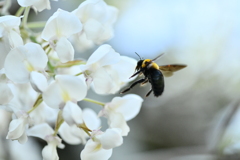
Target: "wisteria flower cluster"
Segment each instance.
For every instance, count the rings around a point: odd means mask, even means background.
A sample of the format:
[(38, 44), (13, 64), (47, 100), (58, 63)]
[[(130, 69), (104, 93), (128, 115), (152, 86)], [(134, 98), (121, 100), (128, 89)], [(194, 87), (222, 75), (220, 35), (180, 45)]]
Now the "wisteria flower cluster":
[[(112, 154), (112, 149), (119, 146), (123, 143), (123, 136), (127, 136), (130, 130), (127, 121), (131, 120), (139, 113), (143, 99), (137, 95), (133, 94), (113, 98), (111, 102), (103, 103), (86, 97), (90, 86), (100, 96), (117, 93), (121, 87), (129, 82), (129, 78), (134, 71), (137, 62), (133, 59), (119, 54), (109, 44), (102, 44), (113, 37), (113, 25), (117, 18), (118, 11), (115, 7), (107, 5), (103, 0), (87, 0), (80, 4), (74, 11), (70, 12), (59, 9), (51, 16), (43, 26), (36, 26), (44, 28), (41, 33), (36, 33), (31, 30), (31, 26), (34, 26), (35, 22), (28, 23), (28, 15), (31, 8), (38, 12), (51, 8), (49, 0), (17, 0), (21, 7), (15, 16), (7, 14), (8, 2), (2, 11), (3, 16), (0, 17), (0, 46), (1, 50), (0, 57), (0, 108), (8, 111), (12, 113), (12, 118), (6, 138), (23, 143), (27, 142), (29, 136), (38, 137), (46, 141), (47, 145), (42, 149), (42, 156), (44, 160), (54, 160), (59, 159), (56, 148), (64, 148), (62, 140), (69, 144), (81, 144), (85, 145), (84, 149), (79, 152), (82, 160), (108, 160)], [(82, 51), (94, 45), (100, 45), (86, 61), (80, 59), (76, 59), (75, 53), (78, 48)], [(84, 107), (78, 105), (78, 101), (87, 101), (91, 103), (95, 103), (101, 106), (101, 110), (98, 114), (90, 108)], [(108, 127), (106, 130), (101, 129), (101, 122), (100, 117), (107, 117)]]

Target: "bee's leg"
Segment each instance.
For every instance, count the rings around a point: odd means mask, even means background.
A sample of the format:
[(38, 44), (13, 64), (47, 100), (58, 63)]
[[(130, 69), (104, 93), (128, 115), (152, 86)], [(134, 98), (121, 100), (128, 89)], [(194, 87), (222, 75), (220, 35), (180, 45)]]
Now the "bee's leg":
[(151, 94), (152, 90), (152, 89), (146, 94), (146, 98), (147, 97)]
[(149, 82), (147, 78), (145, 81), (141, 83), (141, 86), (148, 82)]
[(128, 91), (134, 87), (136, 85), (145, 81), (146, 81), (146, 78), (142, 78), (144, 79), (141, 79), (135, 82), (131, 85), (130, 86), (130, 87), (120, 92), (120, 94), (124, 93)]

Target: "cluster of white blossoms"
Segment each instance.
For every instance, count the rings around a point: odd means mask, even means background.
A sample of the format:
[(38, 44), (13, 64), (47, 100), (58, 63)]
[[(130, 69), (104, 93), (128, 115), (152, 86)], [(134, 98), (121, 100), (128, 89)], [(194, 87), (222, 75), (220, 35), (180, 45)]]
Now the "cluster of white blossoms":
[[(35, 33), (30, 29), (35, 23), (31, 21), (31, 27), (28, 23), (28, 13), (31, 8), (38, 12), (51, 8), (49, 0), (17, 0), (21, 7), (15, 16), (6, 14), (8, 6), (5, 9), (5, 15), (0, 17), (0, 47), (1, 51), (0, 56), (0, 108), (8, 111), (12, 113), (12, 118), (6, 138), (13, 140), (18, 140), (19, 143), (25, 143), (29, 136), (39, 137), (47, 142), (47, 146), (43, 147), (42, 154), (44, 160), (54, 160), (59, 159), (56, 147), (64, 148), (62, 140), (70, 144), (81, 144), (85, 145), (84, 149), (79, 153), (82, 160), (108, 160), (112, 154), (112, 149), (119, 146), (123, 143), (123, 136), (127, 136), (130, 130), (127, 121), (132, 119), (139, 113), (143, 99), (137, 95), (131, 94), (113, 98), (111, 102), (103, 103), (86, 97), (88, 91), (91, 86), (98, 95), (113, 94), (119, 92), (120, 88), (129, 82), (129, 78), (134, 71), (137, 61), (133, 59), (119, 54), (109, 44), (102, 44), (113, 37), (113, 25), (116, 20), (118, 11), (116, 8), (108, 5), (102, 0), (87, 0), (80, 4), (74, 11), (70, 12), (59, 9), (51, 16), (43, 26), (33, 26), (43, 28), (42, 33)], [(94, 45), (100, 45), (86, 61), (75, 58), (76, 45), (81, 51)], [(98, 104), (101, 108), (100, 112), (96, 113), (92, 109), (78, 105), (78, 101), (85, 101)], [(101, 130), (100, 116), (106, 117), (109, 127), (105, 130)], [(9, 6), (9, 1), (4, 2)]]

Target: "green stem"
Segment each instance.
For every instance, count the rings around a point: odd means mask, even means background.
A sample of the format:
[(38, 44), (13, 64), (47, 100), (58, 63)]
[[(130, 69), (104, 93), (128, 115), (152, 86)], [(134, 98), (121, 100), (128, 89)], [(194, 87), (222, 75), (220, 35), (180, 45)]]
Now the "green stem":
[(24, 28), (28, 27), (27, 26), (27, 21), (30, 9), (30, 7), (26, 7), (24, 12), (23, 23), (22, 23)]
[[(47, 63), (50, 73), (54, 73), (55, 67), (51, 64), (50, 59), (50, 57)], [(46, 55), (47, 54), (48, 56), (51, 51), (52, 50), (50, 46), (46, 49), (47, 51)]]
[(62, 63), (56, 66), (56, 68), (66, 68), (71, 67), (77, 65), (86, 64), (86, 62), (81, 60), (72, 60), (74, 61), (65, 62), (67, 63)]
[(79, 76), (79, 75), (83, 74), (83, 72), (79, 72), (81, 73), (75, 74), (75, 76)]
[(15, 16), (20, 17), (22, 14), (25, 8), (26, 7), (20, 7), (16, 13)]
[(48, 61), (47, 64), (50, 71), (50, 73), (54, 73), (54, 66), (50, 63), (52, 62)]
[(60, 110), (58, 114), (57, 120), (55, 126), (54, 134), (52, 135), (56, 136), (60, 127), (64, 121), (64, 120), (62, 116), (62, 111)]
[(47, 49), (46, 55), (49, 55), (50, 51), (51, 53), (51, 48), (49, 44), (45, 47), (44, 48), (45, 52)]
[(32, 29), (35, 28), (43, 28), (45, 26), (46, 22), (42, 21), (38, 22), (31, 22), (27, 23), (27, 27)]
[(42, 94), (40, 94), (37, 99), (32, 108), (32, 109), (27, 112), (29, 114), (39, 106), (43, 101)]
[(82, 129), (83, 129), (84, 132), (88, 134), (89, 137), (91, 137), (91, 134), (88, 132), (93, 132), (85, 125), (87, 124), (83, 123), (77, 126)]
[(85, 133), (87, 133), (90, 138), (91, 136), (91, 135), (88, 130), (84, 129), (83, 129)]
[(105, 106), (105, 103), (94, 100), (87, 98), (82, 99), (85, 101), (86, 101), (97, 104), (103, 106)]

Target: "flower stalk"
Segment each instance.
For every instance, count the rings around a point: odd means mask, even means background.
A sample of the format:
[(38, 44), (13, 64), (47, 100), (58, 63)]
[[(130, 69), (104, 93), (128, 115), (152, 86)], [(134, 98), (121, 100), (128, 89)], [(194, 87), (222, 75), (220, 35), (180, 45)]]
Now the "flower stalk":
[(57, 120), (55, 125), (54, 134), (52, 135), (56, 136), (60, 127), (64, 121), (62, 114), (62, 113), (61, 109), (58, 113)]
[(40, 94), (34, 104), (32, 108), (32, 109), (27, 112), (29, 114), (39, 106), (43, 101), (42, 94)]
[(82, 100), (93, 103), (100, 105), (104, 107), (105, 105), (105, 103), (98, 101), (88, 98), (85, 98)]
[(16, 13), (15, 16), (20, 17), (24, 11), (25, 7), (20, 7)]
[(27, 28), (27, 22), (30, 9), (30, 5), (29, 7), (26, 7), (24, 13), (23, 21), (22, 26), (25, 28)]
[(88, 134), (89, 137), (91, 137), (91, 135), (92, 134), (88, 133), (93, 131), (91, 130), (87, 127), (85, 123), (83, 123), (77, 126), (82, 129), (83, 129), (84, 132)]
[(41, 21), (37, 22), (31, 22), (27, 23), (27, 27), (31, 29), (39, 28), (43, 28), (45, 26), (46, 22), (44, 21)]
[[(86, 62), (82, 60), (72, 60), (74, 61), (70, 61), (66, 63), (62, 63), (56, 66), (56, 68), (67, 68), (77, 65), (85, 64)], [(80, 74), (81, 73), (82, 75), (81, 71), (80, 73), (77, 73)]]

